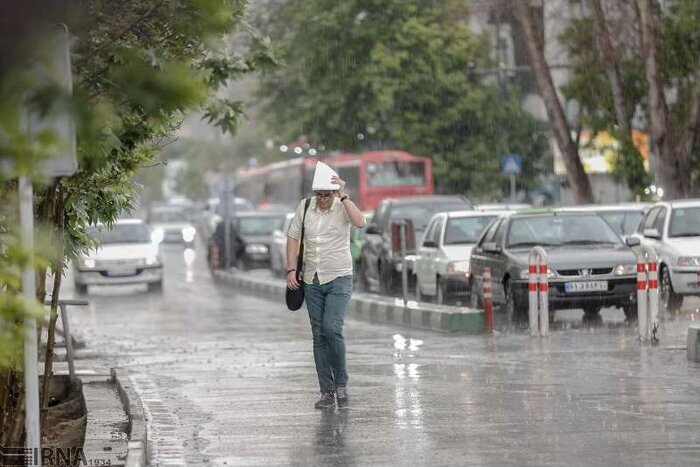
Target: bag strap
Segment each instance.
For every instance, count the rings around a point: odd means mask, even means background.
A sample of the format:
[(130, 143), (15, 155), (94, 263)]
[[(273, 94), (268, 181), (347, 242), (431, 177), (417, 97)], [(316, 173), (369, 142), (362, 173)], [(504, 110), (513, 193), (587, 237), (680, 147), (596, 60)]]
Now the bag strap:
[(304, 243), (305, 227), (305, 218), (311, 202), (311, 198), (307, 198), (305, 201), (304, 214), (303, 213), (302, 223), (300, 244), (297, 262), (297, 267), (296, 274), (298, 278), (301, 273), (303, 266)]

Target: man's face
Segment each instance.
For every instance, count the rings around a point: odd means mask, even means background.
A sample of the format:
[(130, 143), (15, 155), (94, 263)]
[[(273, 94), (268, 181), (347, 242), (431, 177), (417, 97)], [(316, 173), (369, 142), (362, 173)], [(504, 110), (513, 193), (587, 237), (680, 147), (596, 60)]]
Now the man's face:
[(336, 193), (335, 191), (325, 190), (320, 190), (313, 192), (316, 197), (318, 205), (322, 208), (325, 209), (331, 206)]

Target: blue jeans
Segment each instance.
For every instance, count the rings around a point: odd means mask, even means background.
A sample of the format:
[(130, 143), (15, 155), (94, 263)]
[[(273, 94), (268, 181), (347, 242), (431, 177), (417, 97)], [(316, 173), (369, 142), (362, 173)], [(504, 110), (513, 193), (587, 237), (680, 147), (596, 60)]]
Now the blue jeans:
[(336, 387), (346, 386), (348, 378), (346, 369), (345, 348), (343, 332), (345, 313), (350, 300), (353, 284), (353, 276), (343, 276), (325, 284), (319, 284), (318, 278), (314, 277), (313, 284), (305, 284), (305, 297), (310, 320), (313, 338), (313, 354), (321, 392), (325, 393), (334, 391)]

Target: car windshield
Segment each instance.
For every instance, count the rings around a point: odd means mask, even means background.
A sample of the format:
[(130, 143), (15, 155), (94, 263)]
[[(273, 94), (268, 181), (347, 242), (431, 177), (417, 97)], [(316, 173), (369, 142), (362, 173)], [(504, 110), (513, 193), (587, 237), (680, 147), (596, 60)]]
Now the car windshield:
[(475, 243), (482, 232), (496, 216), (481, 216), (477, 217), (472, 217), (452, 218), (448, 221), (445, 232), (444, 241), (444, 245), (459, 244), (471, 244)]
[(172, 209), (167, 210), (155, 210), (151, 212), (150, 217), (150, 223), (170, 223), (183, 222), (187, 221), (187, 217), (186, 213), (182, 210)]
[(138, 243), (151, 243), (151, 231), (147, 224), (139, 223), (134, 224), (114, 224), (111, 230), (105, 225), (88, 228), (88, 234), (95, 239), (102, 245), (109, 244)]
[(546, 246), (581, 245), (612, 244), (621, 244), (621, 240), (608, 224), (599, 215), (565, 215), (561, 216), (551, 215), (544, 216), (516, 218), (512, 220), (508, 234), (507, 244), (508, 248), (529, 247), (537, 245)]
[(394, 207), (391, 213), (390, 220), (394, 221), (407, 218), (412, 220), (414, 227), (416, 231), (424, 231), (428, 223), (434, 214), (438, 212), (447, 212), (470, 209), (470, 206), (466, 203), (456, 202), (452, 202), (434, 203), (424, 203), (412, 205), (401, 205)]
[[(230, 207), (231, 213), (242, 212), (251, 212), (255, 210), (255, 209), (251, 202), (245, 199), (241, 198), (235, 198), (230, 201)], [(223, 216), (226, 213), (224, 212), (225, 206), (222, 200), (216, 205), (215, 210), (216, 214)]]
[(700, 206), (696, 207), (686, 208), (677, 208), (673, 209), (669, 228), (669, 237), (691, 237), (700, 236)]
[(639, 211), (605, 211), (598, 214), (604, 218), (619, 235), (630, 235), (635, 232), (643, 216), (643, 212)]
[(241, 218), (238, 225), (239, 234), (244, 235), (269, 235), (274, 231), (281, 228), (284, 222), (284, 217), (252, 217), (248, 218)]

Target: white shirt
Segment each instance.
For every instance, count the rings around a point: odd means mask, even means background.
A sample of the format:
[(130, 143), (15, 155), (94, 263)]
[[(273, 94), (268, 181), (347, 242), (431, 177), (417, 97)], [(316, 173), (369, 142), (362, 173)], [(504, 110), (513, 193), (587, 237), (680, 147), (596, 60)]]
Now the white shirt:
[[(319, 283), (324, 284), (330, 282), (338, 277), (353, 275), (353, 263), (350, 251), (350, 236), (351, 224), (345, 208), (337, 197), (335, 198), (328, 212), (321, 212), (317, 206), (316, 197), (313, 197), (306, 215), (304, 239), (304, 282), (310, 285), (313, 281), (314, 275), (318, 275)], [(302, 199), (295, 212), (295, 216), (287, 232), (287, 236), (297, 240), (301, 239), (301, 230), (305, 201)]]

